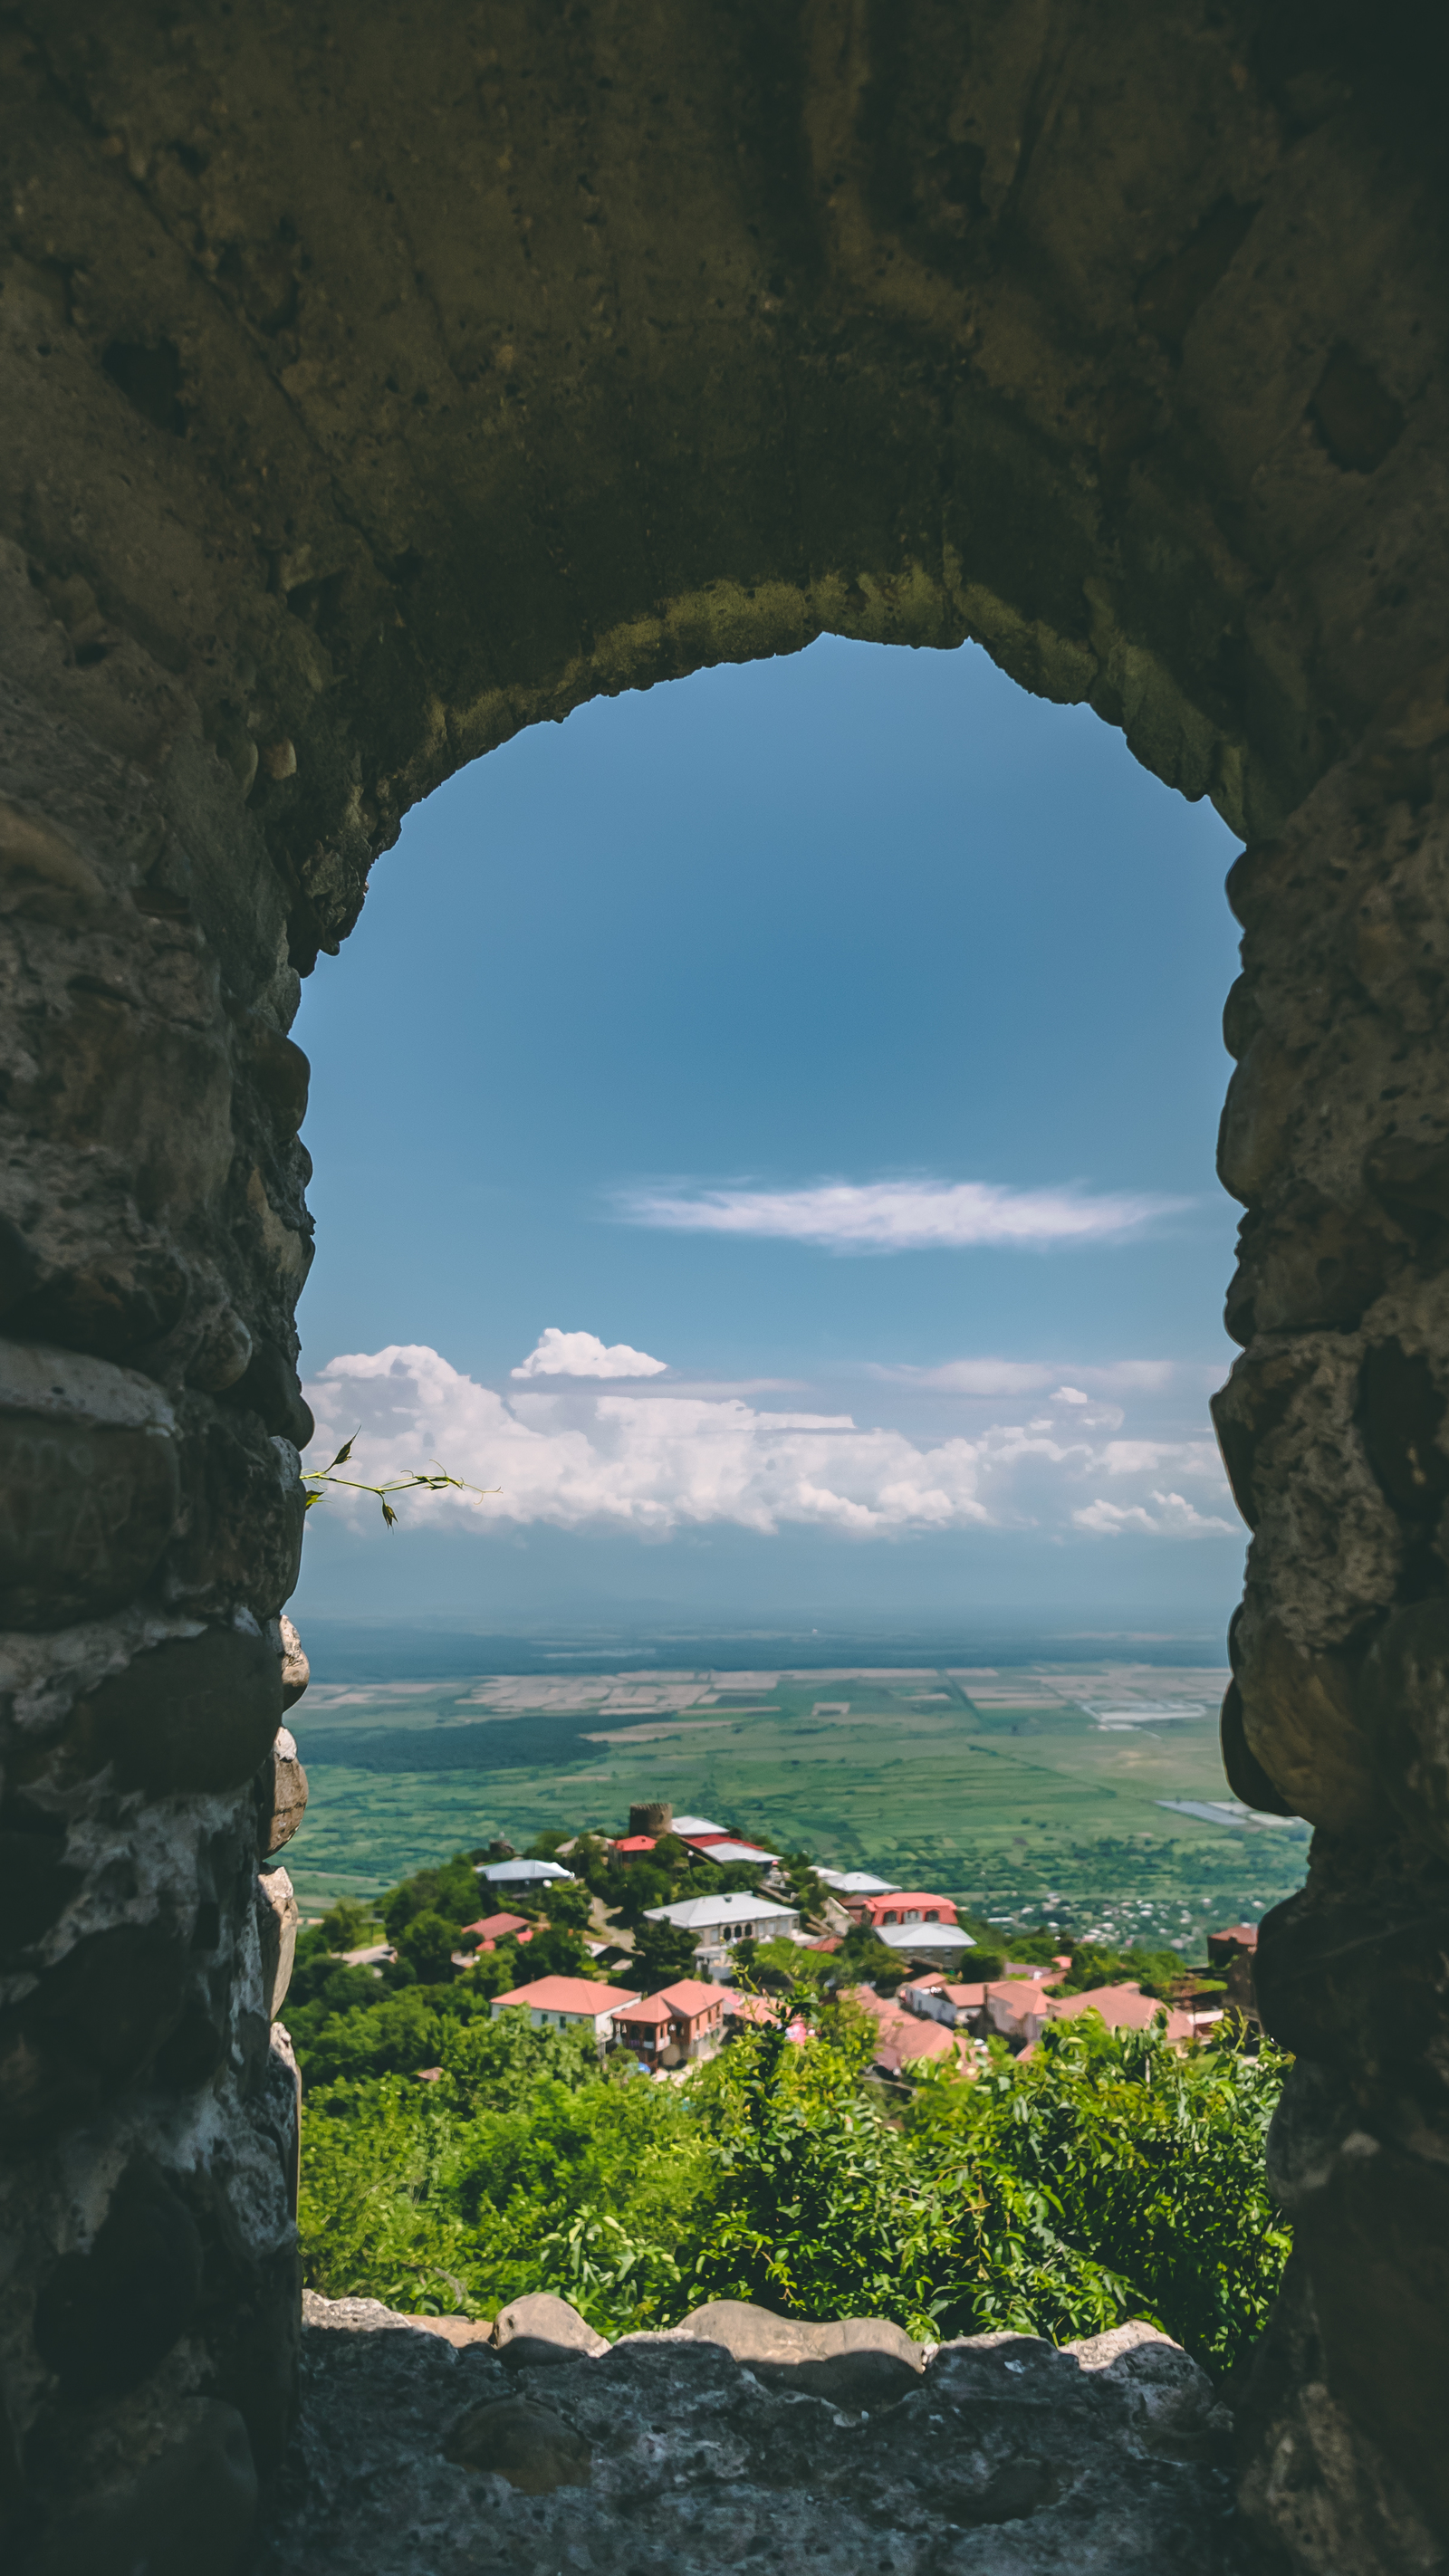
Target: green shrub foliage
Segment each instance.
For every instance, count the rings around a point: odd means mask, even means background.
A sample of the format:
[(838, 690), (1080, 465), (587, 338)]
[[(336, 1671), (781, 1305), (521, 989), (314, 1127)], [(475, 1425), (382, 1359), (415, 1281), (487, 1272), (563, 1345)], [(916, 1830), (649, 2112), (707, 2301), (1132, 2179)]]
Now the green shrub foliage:
[[(1267, 2045), (1253, 2058), (1230, 2040), (1178, 2055), (1155, 2032), (1110, 2034), (1092, 2015), (1049, 2029), (1033, 2057), (1016, 2063), (998, 2046), (970, 2080), (934, 2063), (912, 2081), (884, 2089), (869, 2074), (874, 2035), (862, 2012), (812, 1973), (793, 1985), (766, 1959), (778, 2020), (746, 2031), (681, 2084), (649, 2082), (621, 2052), (601, 2059), (586, 2036), (532, 2031), (520, 2010), (490, 2018), (489, 1997), (532, 1971), (510, 1943), (450, 1983), (419, 1981), (395, 1991), (327, 1956), (323, 1935), (304, 1935), (289, 2015), (305, 2074), (301, 2227), (306, 2281), (329, 2296), (372, 2295), (404, 2310), (486, 2313), (529, 2289), (556, 2289), (607, 2334), (673, 2322), (706, 2297), (745, 2297), (802, 2317), (881, 2313), (928, 2337), (1005, 2328), (1067, 2340), (1140, 2315), (1164, 2327), (1216, 2374), (1230, 2370), (1262, 2325), (1289, 2247), (1263, 2186), (1264, 2135), (1287, 2062)], [(440, 1912), (439, 1890), (407, 1920)]]

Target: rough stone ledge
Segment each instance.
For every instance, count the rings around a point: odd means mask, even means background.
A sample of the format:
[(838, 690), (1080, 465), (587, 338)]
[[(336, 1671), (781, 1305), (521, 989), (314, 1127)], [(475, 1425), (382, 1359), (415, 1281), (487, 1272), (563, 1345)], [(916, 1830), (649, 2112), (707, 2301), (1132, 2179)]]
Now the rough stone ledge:
[[(465, 2322), (409, 2319), (371, 2301), (306, 2299), (302, 2427), (256, 2557), (274, 2576), (555, 2576), (703, 2576), (763, 2559), (839, 2576), (1164, 2576), (1238, 2576), (1249, 2562), (1232, 2504), (1227, 2417), (1206, 2377), (1178, 2346), (1140, 2322), (1071, 2348), (1004, 2333), (922, 2348), (883, 2320), (805, 2327), (762, 2311), (719, 2302), (668, 2333), (633, 2335), (591, 2354), (580, 2345), (581, 2322), (559, 2301), (516, 2302), (503, 2346), (453, 2339)], [(877, 2375), (874, 2403), (839, 2403), (785, 2375), (854, 2357)], [(506, 2360), (510, 2343), (552, 2357)], [(882, 2403), (880, 2364), (897, 2369)]]

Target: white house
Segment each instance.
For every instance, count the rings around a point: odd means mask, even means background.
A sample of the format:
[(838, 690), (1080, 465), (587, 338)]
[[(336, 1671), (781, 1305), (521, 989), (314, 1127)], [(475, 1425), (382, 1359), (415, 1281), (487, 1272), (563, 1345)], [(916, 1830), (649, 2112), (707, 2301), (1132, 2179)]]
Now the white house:
[(798, 1924), (798, 1910), (755, 1892), (732, 1892), (690, 1899), (647, 1910), (647, 1920), (669, 1922), (695, 1935), (697, 1956), (702, 1967), (723, 1972), (734, 1944), (743, 1939), (767, 1940), (794, 1934)]
[(942, 1959), (954, 1963), (976, 1945), (972, 1937), (963, 1933), (956, 1925), (939, 1922), (923, 1921), (917, 1923), (875, 1925), (876, 1938), (887, 1947), (909, 1954)]
[(897, 1883), (887, 1881), (871, 1873), (862, 1871), (842, 1872), (819, 1866), (814, 1872), (824, 1885), (840, 1894), (868, 1895), (897, 1892)]
[(531, 2027), (545, 2029), (590, 2028), (601, 2045), (612, 2037), (613, 2017), (641, 2001), (637, 1993), (577, 1978), (549, 1975), (493, 1999), (490, 2016), (497, 2018), (506, 2009), (528, 2008)]
[(479, 1878), (494, 1886), (536, 1887), (556, 1881), (572, 1881), (574, 1875), (556, 1862), (536, 1859), (516, 1859), (480, 1865), (478, 1872)]

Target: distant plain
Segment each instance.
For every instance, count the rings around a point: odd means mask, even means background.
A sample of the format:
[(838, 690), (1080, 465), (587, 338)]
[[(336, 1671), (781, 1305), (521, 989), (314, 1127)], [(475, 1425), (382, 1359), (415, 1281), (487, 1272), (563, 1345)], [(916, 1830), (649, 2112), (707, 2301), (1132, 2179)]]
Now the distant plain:
[(1209, 1666), (1087, 1659), (973, 1666), (485, 1674), (471, 1677), (316, 1682), (294, 1714), (312, 1790), (307, 1820), (286, 1859), (305, 1910), (315, 1913), (337, 1892), (370, 1893), (446, 1853), (504, 1836), (520, 1848), (547, 1826), (619, 1830), (631, 1803), (657, 1797), (841, 1867), (870, 1868), (903, 1885), (925, 1885), (1017, 1927), (1048, 1921), (1117, 1939), (1138, 1935), (1199, 1950), (1204, 1927), (1260, 1914), (1303, 1880), (1308, 1827), (1250, 1818), (1230, 1801), (1217, 1752), (1217, 1712), (1228, 1675)]

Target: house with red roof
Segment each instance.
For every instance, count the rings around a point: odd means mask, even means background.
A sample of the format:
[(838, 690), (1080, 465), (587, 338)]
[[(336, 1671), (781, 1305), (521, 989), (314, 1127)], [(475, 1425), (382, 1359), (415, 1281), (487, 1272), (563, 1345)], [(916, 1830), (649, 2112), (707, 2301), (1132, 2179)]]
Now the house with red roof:
[(509, 2009), (528, 2009), (531, 2027), (541, 2029), (590, 2028), (601, 2045), (610, 2040), (614, 2015), (640, 2001), (636, 1993), (580, 1978), (550, 1975), (493, 1998), (490, 2012), (495, 2019)]
[(649, 2069), (678, 2067), (713, 2052), (723, 2036), (725, 1993), (717, 1983), (684, 1979), (623, 2008), (613, 2016), (614, 2040), (631, 2049)]
[(968, 2042), (937, 2022), (901, 2010), (896, 1999), (881, 1997), (866, 1985), (851, 1989), (851, 1998), (877, 2025), (874, 2065), (882, 2074), (894, 2077), (915, 2064), (942, 2061), (960, 2067)]
[(924, 2019), (934, 2019), (949, 2028), (979, 2026), (984, 2013), (987, 1988), (984, 1983), (955, 1983), (937, 1975), (904, 1982), (898, 1990), (897, 2002), (906, 2010)]
[(985, 2033), (1002, 2037), (1014, 2046), (1034, 2045), (1051, 2013), (1052, 1998), (1041, 1974), (993, 1981), (984, 1987), (981, 2027)]
[(867, 1925), (873, 1930), (931, 1924), (955, 1926), (957, 1921), (956, 1907), (952, 1900), (924, 1892), (889, 1889), (880, 1891), (849, 1890), (839, 1896), (838, 1902), (853, 1924)]
[[(1178, 2008), (1165, 2008), (1156, 1998), (1144, 1995), (1136, 1984), (1127, 1984), (1091, 1989), (1070, 1996), (1046, 1998), (1046, 2017), (1054, 2021), (1073, 2021), (1095, 2011), (1109, 2030), (1152, 2028), (1160, 2014), (1166, 2009), (1166, 2036), (1170, 2044), (1184, 2044), (1195, 2036), (1194, 2015)], [(1029, 2034), (1034, 2039), (1040, 2036), (1040, 2026)]]
[(464, 1945), (475, 1945), (477, 1951), (492, 1951), (500, 1940), (513, 1935), (521, 1945), (531, 1939), (535, 1929), (544, 1928), (528, 1919), (506, 1911), (481, 1918), (461, 1929), (460, 1939)]

